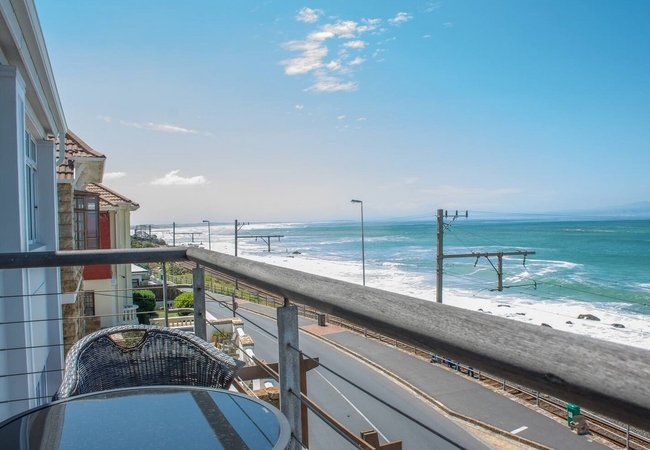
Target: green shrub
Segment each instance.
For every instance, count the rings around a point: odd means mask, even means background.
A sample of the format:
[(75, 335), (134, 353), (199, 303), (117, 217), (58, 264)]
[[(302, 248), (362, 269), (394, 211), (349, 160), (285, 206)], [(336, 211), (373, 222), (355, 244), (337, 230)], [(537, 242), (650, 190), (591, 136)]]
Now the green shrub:
[(141, 314), (144, 312), (151, 312), (155, 310), (156, 302), (156, 297), (153, 291), (149, 290), (135, 290), (133, 293), (133, 304), (138, 306), (138, 322), (141, 324), (149, 324), (149, 314)]
[[(175, 298), (175, 308), (193, 308), (194, 304), (193, 293), (191, 292), (183, 292)], [(186, 312), (179, 312), (179, 315), (188, 315), (192, 313)]]

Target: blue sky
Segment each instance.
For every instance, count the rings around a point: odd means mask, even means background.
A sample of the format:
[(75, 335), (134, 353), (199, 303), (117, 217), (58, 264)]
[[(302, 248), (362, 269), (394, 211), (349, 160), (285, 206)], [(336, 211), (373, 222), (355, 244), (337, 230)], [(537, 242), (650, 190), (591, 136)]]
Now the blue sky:
[(115, 0), (107, 2), (35, 0), (69, 128), (107, 158), (105, 184), (142, 205), (132, 216), (133, 224), (202, 221), (301, 221), (356, 219), (359, 210), (349, 199), (362, 199), (367, 219), (408, 217), (433, 213), (438, 208), (503, 212), (543, 212), (604, 207), (650, 200), (650, 1), (487, 1), (479, 0), (419, 1), (209, 1)]

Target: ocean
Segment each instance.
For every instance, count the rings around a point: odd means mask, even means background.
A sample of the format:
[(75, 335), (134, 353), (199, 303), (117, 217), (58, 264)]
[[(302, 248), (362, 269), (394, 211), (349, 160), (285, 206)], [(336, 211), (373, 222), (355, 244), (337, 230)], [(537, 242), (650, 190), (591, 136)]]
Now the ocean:
[[(472, 218), (446, 219), (447, 228), (444, 234), (444, 255), (528, 251), (536, 254), (503, 256), (503, 290), (497, 291), (497, 257), (445, 258), (443, 268), (443, 303), (539, 325), (543, 323), (554, 328), (625, 344), (650, 349), (650, 220), (588, 220), (568, 217), (524, 216), (502, 219)], [(303, 223), (252, 223), (241, 226), (238, 232), (238, 256), (362, 284), (361, 223), (352, 221)], [(436, 299), (436, 217), (416, 220), (366, 221), (363, 225), (366, 285), (432, 301)], [(211, 223), (210, 246), (216, 251), (234, 255), (234, 222), (230, 224)], [(203, 223), (176, 225), (176, 245), (187, 245), (194, 237), (194, 243), (208, 248), (207, 225)], [(152, 233), (172, 244), (172, 225), (152, 226)], [(580, 314), (591, 314), (601, 320), (577, 319)]]

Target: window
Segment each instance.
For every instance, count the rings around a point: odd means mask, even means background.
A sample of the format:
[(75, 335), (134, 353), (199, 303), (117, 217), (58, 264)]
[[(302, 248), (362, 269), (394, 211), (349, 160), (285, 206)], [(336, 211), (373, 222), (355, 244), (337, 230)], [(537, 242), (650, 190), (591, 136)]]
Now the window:
[(76, 193), (74, 199), (74, 217), (75, 239), (75, 249), (81, 250), (88, 249), (100, 249), (99, 236), (99, 199), (96, 195)]
[(25, 132), (25, 172), (26, 194), (26, 218), (28, 242), (31, 244), (37, 242), (37, 225), (38, 221), (37, 210), (38, 187), (37, 182), (37, 161), (36, 142), (28, 132)]
[(95, 295), (94, 291), (83, 291), (84, 316), (86, 317), (95, 316)]

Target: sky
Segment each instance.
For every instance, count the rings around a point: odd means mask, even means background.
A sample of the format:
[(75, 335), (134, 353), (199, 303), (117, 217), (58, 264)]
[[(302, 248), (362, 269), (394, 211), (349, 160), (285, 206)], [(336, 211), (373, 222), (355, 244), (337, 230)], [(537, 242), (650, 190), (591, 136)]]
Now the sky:
[(132, 224), (250, 221), (278, 222), (348, 220), (358, 218), (360, 207), (349, 200), (362, 199), (366, 219), (406, 218), (435, 213), (436, 208), (516, 213), (600, 208), (650, 200), (650, 2), (643, 0), (574, 0), (312, 1), (113, 0), (107, 3), (82, 0), (35, 0), (69, 130), (107, 157), (103, 184), (141, 205), (132, 215)]

